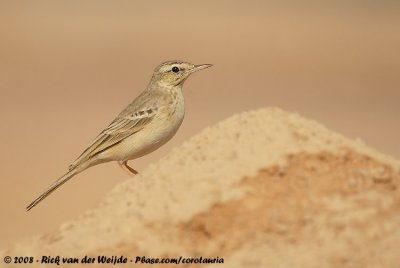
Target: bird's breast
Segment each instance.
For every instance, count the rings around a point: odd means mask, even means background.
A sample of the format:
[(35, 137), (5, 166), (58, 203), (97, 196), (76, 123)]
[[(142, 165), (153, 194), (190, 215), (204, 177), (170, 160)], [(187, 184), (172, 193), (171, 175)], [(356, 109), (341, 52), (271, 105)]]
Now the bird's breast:
[(160, 117), (160, 119), (154, 121), (159, 124), (158, 128), (163, 137), (167, 138), (168, 141), (173, 136), (179, 128), (184, 118), (185, 111), (184, 104), (184, 100), (182, 94), (177, 94), (171, 102), (167, 105), (161, 108), (159, 114), (156, 115)]
[(121, 144), (121, 149), (125, 152), (121, 154), (125, 158), (120, 160), (128, 160), (137, 158), (147, 154), (157, 149), (171, 139), (176, 133), (183, 121), (185, 112), (183, 96), (178, 96), (166, 105), (160, 105), (152, 121), (141, 130), (128, 138)]

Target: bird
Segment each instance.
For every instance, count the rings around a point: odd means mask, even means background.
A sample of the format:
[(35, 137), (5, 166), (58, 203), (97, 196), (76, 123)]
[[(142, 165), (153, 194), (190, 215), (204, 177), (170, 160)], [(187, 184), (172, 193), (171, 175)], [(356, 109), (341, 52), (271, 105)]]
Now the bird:
[(99, 164), (111, 161), (117, 161), (118, 165), (132, 176), (139, 173), (128, 165), (128, 161), (144, 156), (154, 151), (171, 139), (175, 134), (183, 121), (185, 112), (184, 99), (182, 91), (183, 85), (187, 78), (193, 73), (212, 66), (212, 64), (205, 64), (195, 65), (184, 61), (176, 60), (164, 62), (157, 66), (154, 71), (150, 81), (145, 90), (124, 109), (116, 117), (93, 141), (69, 167), (65, 174), (60, 177), (54, 182), (40, 195), (26, 207), (26, 211), (30, 210), (74, 176), (91, 167)]

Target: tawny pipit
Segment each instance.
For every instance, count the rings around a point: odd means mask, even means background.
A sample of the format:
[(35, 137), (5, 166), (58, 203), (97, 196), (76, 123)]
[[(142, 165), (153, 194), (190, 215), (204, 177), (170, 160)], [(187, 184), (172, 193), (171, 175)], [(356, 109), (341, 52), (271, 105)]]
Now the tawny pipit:
[(69, 167), (68, 171), (51, 185), (47, 190), (27, 206), (26, 210), (30, 210), (55, 190), (74, 176), (92, 166), (109, 161), (117, 161), (122, 168), (131, 174), (137, 174), (137, 171), (127, 165), (127, 161), (138, 158), (155, 150), (164, 144), (174, 136), (182, 122), (184, 117), (184, 100), (182, 92), (183, 83), (192, 73), (213, 66), (209, 64), (195, 65), (186, 62), (178, 61), (169, 61), (163, 63), (156, 68), (150, 82), (145, 90), (114, 119), (108, 127), (102, 131), (92, 143)]

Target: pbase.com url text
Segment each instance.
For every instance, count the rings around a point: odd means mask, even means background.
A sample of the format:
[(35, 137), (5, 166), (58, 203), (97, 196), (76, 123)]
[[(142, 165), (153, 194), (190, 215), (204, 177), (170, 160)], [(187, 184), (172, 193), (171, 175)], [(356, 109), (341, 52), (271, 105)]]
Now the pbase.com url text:
[(224, 259), (219, 257), (213, 258), (209, 258), (197, 257), (193, 258), (185, 257), (180, 256), (179, 258), (151, 258), (144, 256), (141, 257), (137, 256), (135, 260), (135, 263), (151, 264), (157, 264), (161, 263), (170, 264), (199, 264), (220, 263), (224, 263)]

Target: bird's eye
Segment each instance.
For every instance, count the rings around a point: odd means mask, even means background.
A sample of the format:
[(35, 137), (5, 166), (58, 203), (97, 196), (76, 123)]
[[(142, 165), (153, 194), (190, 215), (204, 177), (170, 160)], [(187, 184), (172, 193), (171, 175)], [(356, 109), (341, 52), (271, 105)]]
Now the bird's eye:
[(177, 73), (181, 70), (176, 66), (175, 65), (172, 69), (172, 72)]

